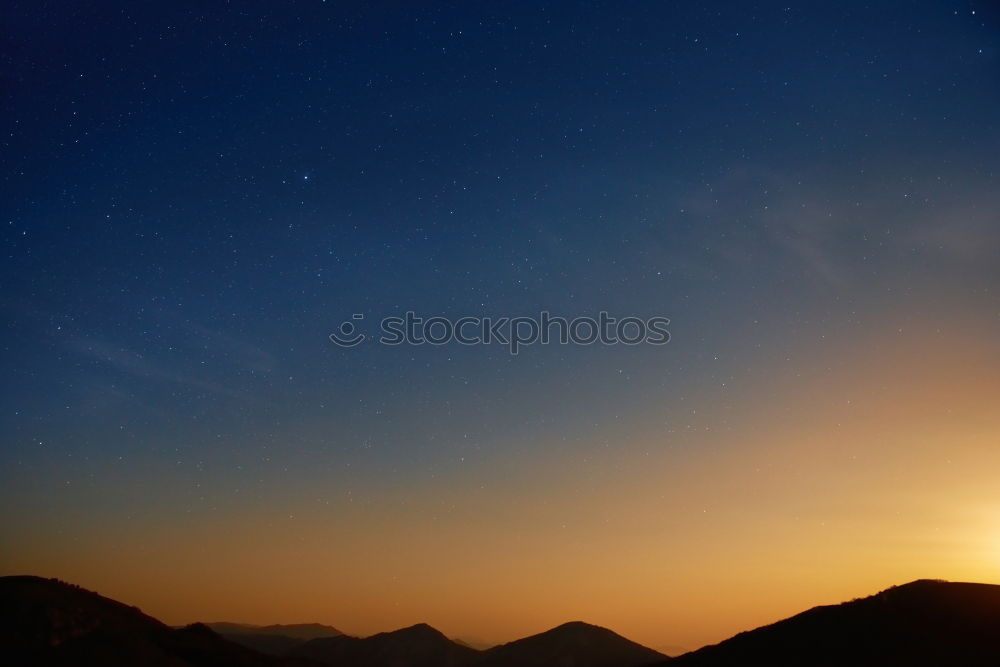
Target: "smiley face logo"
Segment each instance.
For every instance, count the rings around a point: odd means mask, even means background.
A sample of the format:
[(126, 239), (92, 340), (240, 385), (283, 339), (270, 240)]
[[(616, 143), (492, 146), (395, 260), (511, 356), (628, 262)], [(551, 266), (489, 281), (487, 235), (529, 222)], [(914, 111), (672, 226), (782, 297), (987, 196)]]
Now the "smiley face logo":
[(364, 314), (353, 314), (351, 320), (343, 321), (337, 330), (329, 335), (329, 339), (338, 346), (351, 348), (359, 344), (365, 340), (366, 336), (362, 333), (358, 332), (352, 320), (357, 321), (364, 320)]

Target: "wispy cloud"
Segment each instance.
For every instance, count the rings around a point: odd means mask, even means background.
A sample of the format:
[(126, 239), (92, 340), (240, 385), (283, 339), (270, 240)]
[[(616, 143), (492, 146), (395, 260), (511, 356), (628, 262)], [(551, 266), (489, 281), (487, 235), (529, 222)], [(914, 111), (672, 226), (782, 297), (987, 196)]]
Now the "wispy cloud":
[(272, 355), (253, 343), (224, 331), (207, 327), (193, 322), (187, 321), (182, 325), (187, 331), (203, 340), (204, 344), (217, 351), (223, 352), (233, 365), (244, 369), (266, 373), (275, 370), (278, 365), (277, 359)]
[(132, 377), (150, 381), (170, 383), (189, 387), (211, 393), (232, 396), (240, 396), (238, 392), (216, 381), (210, 380), (202, 374), (183, 369), (160, 360), (153, 360), (146, 354), (105, 339), (81, 337), (67, 340), (68, 348), (86, 357), (99, 362), (116, 371)]
[(862, 278), (911, 267), (915, 258), (940, 264), (989, 262), (1000, 253), (1000, 197), (982, 184), (970, 183), (957, 187), (940, 183), (934, 178), (918, 179), (857, 178), (850, 182), (819, 182), (815, 177), (808, 183), (793, 173), (767, 168), (739, 168), (687, 197), (681, 205), (703, 221), (732, 231), (725, 242), (719, 243), (715, 251), (732, 260), (747, 256), (754, 244), (784, 250), (784, 256), (805, 275), (832, 286), (844, 286)]

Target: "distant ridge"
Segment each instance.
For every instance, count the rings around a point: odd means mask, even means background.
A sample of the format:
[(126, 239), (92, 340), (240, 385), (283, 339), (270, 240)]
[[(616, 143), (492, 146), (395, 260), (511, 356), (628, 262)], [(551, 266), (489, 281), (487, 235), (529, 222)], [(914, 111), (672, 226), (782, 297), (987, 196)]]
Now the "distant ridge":
[(464, 645), (454, 642), (428, 624), (418, 624), (405, 628), (361, 638), (351, 637), (344, 635), (338, 637), (314, 639), (295, 648), (290, 652), (290, 656), (306, 658), (341, 667), (465, 667), (477, 659), (479, 652)]
[(806, 665), (829, 667), (883, 667), (888, 665), (927, 666), (995, 667), (1000, 665), (1000, 585), (960, 583), (924, 579), (893, 587), (871, 596), (836, 605), (816, 607), (782, 621), (737, 635), (720, 643), (686, 654), (671, 662), (671, 667), (696, 667), (749, 666), (788, 667)]
[(570, 666), (577, 667), (641, 667), (666, 660), (666, 656), (628, 640), (607, 629), (580, 622), (570, 622), (539, 634), (481, 651), (472, 648), (463, 643), (451, 640), (431, 626), (420, 624), (392, 632), (382, 633), (365, 638), (341, 637), (313, 640), (293, 649), (288, 655), (307, 658), (338, 667), (534, 667)]
[(345, 633), (331, 626), (316, 623), (260, 625), (226, 622), (213, 622), (204, 624), (219, 634), (246, 634), (277, 635), (306, 640), (324, 637), (340, 636)]
[(230, 641), (267, 654), (278, 656), (285, 655), (298, 646), (312, 639), (336, 637), (344, 634), (332, 626), (313, 623), (305, 624), (290, 624), (260, 625), (226, 622), (212, 622), (205, 625)]

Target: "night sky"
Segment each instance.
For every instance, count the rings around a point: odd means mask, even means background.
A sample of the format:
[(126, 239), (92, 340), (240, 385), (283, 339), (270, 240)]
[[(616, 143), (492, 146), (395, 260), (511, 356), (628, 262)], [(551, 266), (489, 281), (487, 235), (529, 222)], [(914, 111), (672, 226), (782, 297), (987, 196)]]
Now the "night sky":
[[(692, 648), (817, 603), (835, 602), (922, 576), (1000, 582), (1000, 122), (1000, 8), (989, 2), (494, 3), (304, 2), (119, 3), (7, 2), (0, 12), (2, 289), (0, 455), (0, 571), (61, 577), (137, 605), (166, 621), (324, 622), (361, 635), (424, 621), (453, 636), (504, 641), (577, 618), (606, 626), (655, 648)], [(543, 310), (562, 316), (669, 317), (669, 345), (532, 345), (514, 356), (503, 345), (335, 346), (327, 336), (357, 313), (367, 334), (385, 316), (535, 316)]]

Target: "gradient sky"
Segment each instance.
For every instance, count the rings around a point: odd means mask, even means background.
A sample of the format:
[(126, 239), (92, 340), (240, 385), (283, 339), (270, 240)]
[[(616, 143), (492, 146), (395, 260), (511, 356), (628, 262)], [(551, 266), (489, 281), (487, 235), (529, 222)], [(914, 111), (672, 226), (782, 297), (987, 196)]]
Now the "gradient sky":
[[(504, 3), (314, 2), (282, 3), (7, 2), (2, 11), (2, 333), (0, 441), (0, 572), (60, 576), (170, 621), (325, 622), (360, 635), (425, 621), (454, 636), (501, 642), (575, 619), (601, 624), (657, 649), (693, 648), (820, 603), (837, 602), (922, 576), (1000, 583), (1000, 13), (988, 2)], [(410, 310), (424, 316), (638, 315), (671, 318), (668, 346), (532, 346), (513, 357), (501, 346), (334, 346), (327, 335), (356, 312), (373, 321)]]

